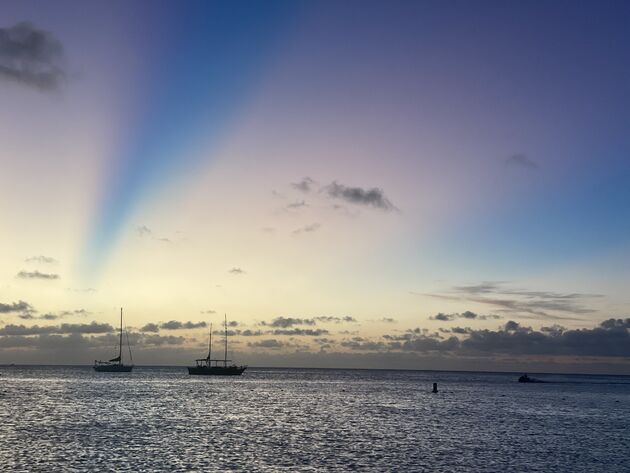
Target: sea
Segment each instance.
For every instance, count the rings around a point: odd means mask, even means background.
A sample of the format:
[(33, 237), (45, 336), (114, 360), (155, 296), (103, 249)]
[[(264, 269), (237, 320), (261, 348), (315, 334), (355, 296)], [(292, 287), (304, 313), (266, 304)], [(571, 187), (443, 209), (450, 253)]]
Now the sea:
[[(0, 366), (0, 472), (172, 471), (176, 472), (265, 471), (484, 472), (630, 472), (630, 376), (534, 375), (546, 383), (525, 384), (516, 382), (520, 373), (477, 373), (465, 372), (249, 368), (242, 377), (190, 377), (184, 367), (135, 367), (132, 373), (97, 373), (87, 366)], [(438, 383), (438, 393), (432, 393), (432, 383)]]

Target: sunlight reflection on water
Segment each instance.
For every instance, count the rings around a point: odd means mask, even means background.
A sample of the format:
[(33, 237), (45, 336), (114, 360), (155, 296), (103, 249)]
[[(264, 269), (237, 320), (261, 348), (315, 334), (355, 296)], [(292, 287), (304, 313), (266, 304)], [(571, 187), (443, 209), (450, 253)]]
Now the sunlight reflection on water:
[[(629, 471), (628, 454), (630, 450), (630, 378), (600, 378), (576, 377), (577, 382), (520, 385), (514, 375), (430, 372), (250, 369), (240, 378), (189, 377), (184, 368), (135, 368), (132, 374), (95, 373), (88, 367), (0, 367), (0, 470), (5, 471), (346, 471), (350, 470), (455, 472), (460, 471), (504, 472), (564, 471), (568, 472)], [(431, 394), (431, 382), (439, 381), (440, 393)]]

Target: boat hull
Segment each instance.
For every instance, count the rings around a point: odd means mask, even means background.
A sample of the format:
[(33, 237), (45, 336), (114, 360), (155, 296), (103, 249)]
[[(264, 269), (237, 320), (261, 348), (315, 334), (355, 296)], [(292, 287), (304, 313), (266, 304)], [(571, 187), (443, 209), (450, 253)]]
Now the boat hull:
[(116, 372), (114, 373), (121, 372), (131, 372), (133, 368), (133, 365), (96, 365), (93, 367), (96, 372), (111, 372), (109, 373)]
[(218, 366), (207, 367), (205, 366), (197, 367), (188, 367), (188, 371), (189, 375), (221, 376), (240, 376), (245, 371), (246, 367), (230, 366), (226, 367)]

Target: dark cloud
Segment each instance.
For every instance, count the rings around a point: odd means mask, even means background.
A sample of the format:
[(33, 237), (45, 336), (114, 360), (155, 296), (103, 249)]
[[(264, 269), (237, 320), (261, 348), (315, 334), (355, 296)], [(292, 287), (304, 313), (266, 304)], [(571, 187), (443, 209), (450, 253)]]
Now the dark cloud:
[(531, 355), (604, 356), (617, 356), (626, 357), (630, 356), (630, 319), (609, 319), (593, 329), (579, 329), (569, 330), (561, 328), (551, 331), (536, 331), (512, 321), (508, 322), (502, 330), (494, 331), (486, 330), (472, 331), (467, 339), (462, 341), (462, 349), (466, 351), (500, 354)]
[(329, 334), (329, 331), (324, 329), (308, 329), (295, 328), (291, 329), (276, 329), (270, 332), (271, 334), (276, 335), (301, 336), (318, 336), (325, 335)]
[(279, 341), (275, 339), (265, 339), (267, 340), (263, 340), (255, 342), (249, 342), (248, 345), (250, 347), (257, 348), (261, 348), (278, 349), (283, 347), (284, 343)]
[[(583, 320), (579, 315), (589, 314), (595, 311), (585, 304), (589, 301), (603, 296), (596, 294), (566, 293), (558, 293), (550, 291), (534, 291), (510, 288), (500, 282), (485, 282), (480, 284), (467, 286), (456, 286), (446, 293), (425, 294), (439, 299), (452, 300), (482, 304), (492, 307), (495, 311), (506, 314), (528, 318), (559, 320)], [(485, 318), (498, 318), (493, 315), (486, 315)]]
[(62, 311), (57, 314), (53, 313), (47, 313), (40, 315), (35, 315), (35, 311), (30, 311), (22, 313), (18, 317), (24, 320), (55, 320), (66, 317), (71, 316), (84, 316), (91, 315), (91, 312), (84, 309), (78, 309), (74, 310), (68, 310)]
[(241, 275), (246, 274), (246, 272), (240, 268), (238, 267), (234, 267), (228, 271), (229, 273), (237, 275)]
[(317, 223), (312, 223), (299, 228), (293, 231), (293, 234), (310, 233), (314, 232), (321, 228), (321, 224)]
[(335, 316), (318, 316), (311, 319), (318, 322), (329, 323), (355, 323), (358, 321), (354, 317), (348, 316), (339, 317)]
[(384, 342), (366, 341), (360, 337), (356, 337), (351, 340), (347, 340), (340, 342), (340, 346), (347, 349), (358, 351), (382, 351), (387, 350), (387, 346)]
[[(0, 336), (0, 348), (6, 349), (17, 348), (29, 348), (39, 353), (44, 352), (49, 358), (51, 353), (57, 359), (85, 360), (87, 358), (101, 356), (104, 349), (109, 349), (118, 342), (118, 336), (112, 333), (101, 335), (87, 335), (79, 333), (69, 334), (37, 334), (32, 336), (16, 335)], [(157, 347), (180, 346), (186, 342), (186, 338), (173, 336), (145, 335), (130, 332), (129, 337), (131, 345), (137, 347)], [(19, 355), (23, 355), (25, 351), (21, 351)]]
[(461, 318), (471, 320), (475, 319), (479, 320), (498, 319), (502, 319), (502, 316), (493, 314), (489, 315), (480, 315), (474, 312), (470, 311), (466, 311), (461, 313), (450, 313), (452, 314), (439, 313), (428, 318), (431, 320), (446, 321), (450, 321)]
[(58, 279), (61, 277), (57, 274), (48, 273), (44, 273), (37, 271), (21, 271), (15, 276), (22, 279), (34, 279), (53, 280)]
[(64, 69), (64, 52), (62, 44), (49, 32), (39, 29), (27, 22), (22, 22), (7, 28), (0, 28), (0, 78), (43, 90), (54, 90), (59, 88), (66, 76)]
[(60, 316), (56, 314), (48, 313), (41, 315), (35, 315), (32, 313), (25, 313), (18, 315), (19, 318), (25, 320), (32, 320), (36, 319), (43, 320), (56, 320), (56, 319), (60, 318)]
[(167, 330), (192, 329), (203, 328), (207, 327), (207, 323), (205, 321), (197, 322), (193, 322), (189, 321), (187, 322), (183, 322), (173, 320), (160, 324), (159, 328)]
[(19, 302), (7, 303), (0, 303), (0, 313), (26, 312), (30, 312), (33, 311), (33, 307), (28, 303), (22, 300), (17, 301)]
[(472, 332), (472, 329), (467, 327), (466, 328), (460, 327), (453, 327), (449, 330), (451, 330), (451, 333), (458, 334), (468, 334)]
[(89, 324), (72, 324), (64, 323), (59, 326), (59, 333), (106, 333), (112, 331), (112, 326), (106, 323), (98, 323), (94, 321)]
[(154, 346), (171, 345), (183, 345), (186, 341), (185, 337), (168, 335), (169, 336), (153, 335), (143, 335), (139, 341), (141, 345), (150, 345)]
[(158, 324), (154, 323), (149, 323), (145, 325), (139, 330), (142, 332), (146, 332), (155, 333), (159, 332), (159, 328)]
[(102, 333), (108, 333), (113, 331), (113, 327), (105, 323), (98, 323), (94, 321), (89, 324), (69, 324), (65, 323), (60, 325), (48, 326), (40, 326), (36, 325), (28, 327), (21, 325), (16, 325), (10, 324), (0, 329), (0, 335), (10, 335), (23, 336), (30, 335), (53, 334), (79, 334)]
[(41, 255), (27, 258), (24, 261), (28, 263), (51, 264), (55, 264), (58, 262), (54, 258)]
[(538, 164), (535, 162), (529, 159), (526, 155), (522, 154), (515, 154), (508, 157), (505, 161), (507, 165), (519, 167), (534, 170), (538, 168)]
[(296, 183), (292, 183), (291, 186), (296, 189), (305, 193), (308, 193), (312, 191), (316, 185), (315, 181), (309, 177), (304, 177), (302, 180)]
[(60, 318), (61, 317), (74, 316), (87, 316), (92, 314), (91, 312), (86, 310), (87, 309), (77, 309), (73, 310), (66, 310), (59, 313)]
[[(241, 330), (235, 329), (230, 329), (227, 331), (227, 335), (231, 337), (234, 336), (242, 335), (243, 334)], [(225, 329), (224, 327), (219, 329), (213, 330), (213, 334), (221, 336), (225, 334)]]
[(350, 187), (340, 184), (335, 181), (324, 188), (330, 197), (343, 200), (354, 204), (370, 206), (386, 211), (393, 211), (398, 209), (392, 203), (384, 194), (383, 190), (378, 188), (366, 189), (358, 187)]
[(264, 333), (259, 330), (255, 330), (255, 331), (248, 329), (247, 329), (240, 332), (240, 335), (245, 336), (260, 336)]
[(260, 325), (273, 327), (286, 328), (291, 327), (297, 325), (315, 325), (315, 321), (312, 319), (308, 319), (289, 317), (284, 317), (280, 316), (275, 318), (270, 322), (261, 322)]
[(458, 327), (442, 330), (440, 332), (458, 334), (461, 338), (453, 336), (443, 340), (433, 334), (428, 334), (421, 328), (402, 335), (389, 335), (383, 337), (388, 343), (380, 342), (376, 345), (358, 344), (345, 344), (349, 348), (359, 350), (390, 350), (410, 351), (422, 353), (448, 353), (454, 356), (494, 356), (501, 355), (528, 356), (532, 355), (586, 357), (630, 357), (630, 318), (624, 319), (610, 319), (591, 329), (569, 329), (559, 326), (537, 330), (522, 325), (514, 321), (509, 321), (502, 327), (496, 330), (463, 328)]
[(216, 314), (216, 311), (214, 310), (204, 310), (206, 311), (201, 311), (202, 314)]
[(333, 323), (337, 324), (344, 323), (356, 323), (357, 321), (354, 317), (348, 316), (318, 316), (309, 318), (291, 317), (281, 317), (274, 318), (271, 322), (262, 321), (259, 325), (282, 328), (287, 328), (298, 325), (305, 325), (312, 326), (318, 323)]

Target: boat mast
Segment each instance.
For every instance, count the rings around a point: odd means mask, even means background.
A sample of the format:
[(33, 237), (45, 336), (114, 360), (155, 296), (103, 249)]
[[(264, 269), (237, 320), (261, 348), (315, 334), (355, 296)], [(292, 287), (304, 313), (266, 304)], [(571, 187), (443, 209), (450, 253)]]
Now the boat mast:
[(224, 362), (224, 366), (227, 366), (227, 360), (228, 342), (227, 337), (228, 337), (227, 318), (226, 314), (224, 314), (225, 318), (224, 325), (225, 323), (225, 345)]
[(118, 358), (119, 364), (122, 364), (122, 352), (123, 332), (123, 317), (122, 312), (123, 310), (121, 306), (121, 313), (120, 317), (121, 317), (120, 327), (120, 331), (119, 350), (119, 356)]
[(210, 324), (209, 343), (208, 361), (208, 364), (210, 364), (211, 359), (212, 333), (212, 324)]

